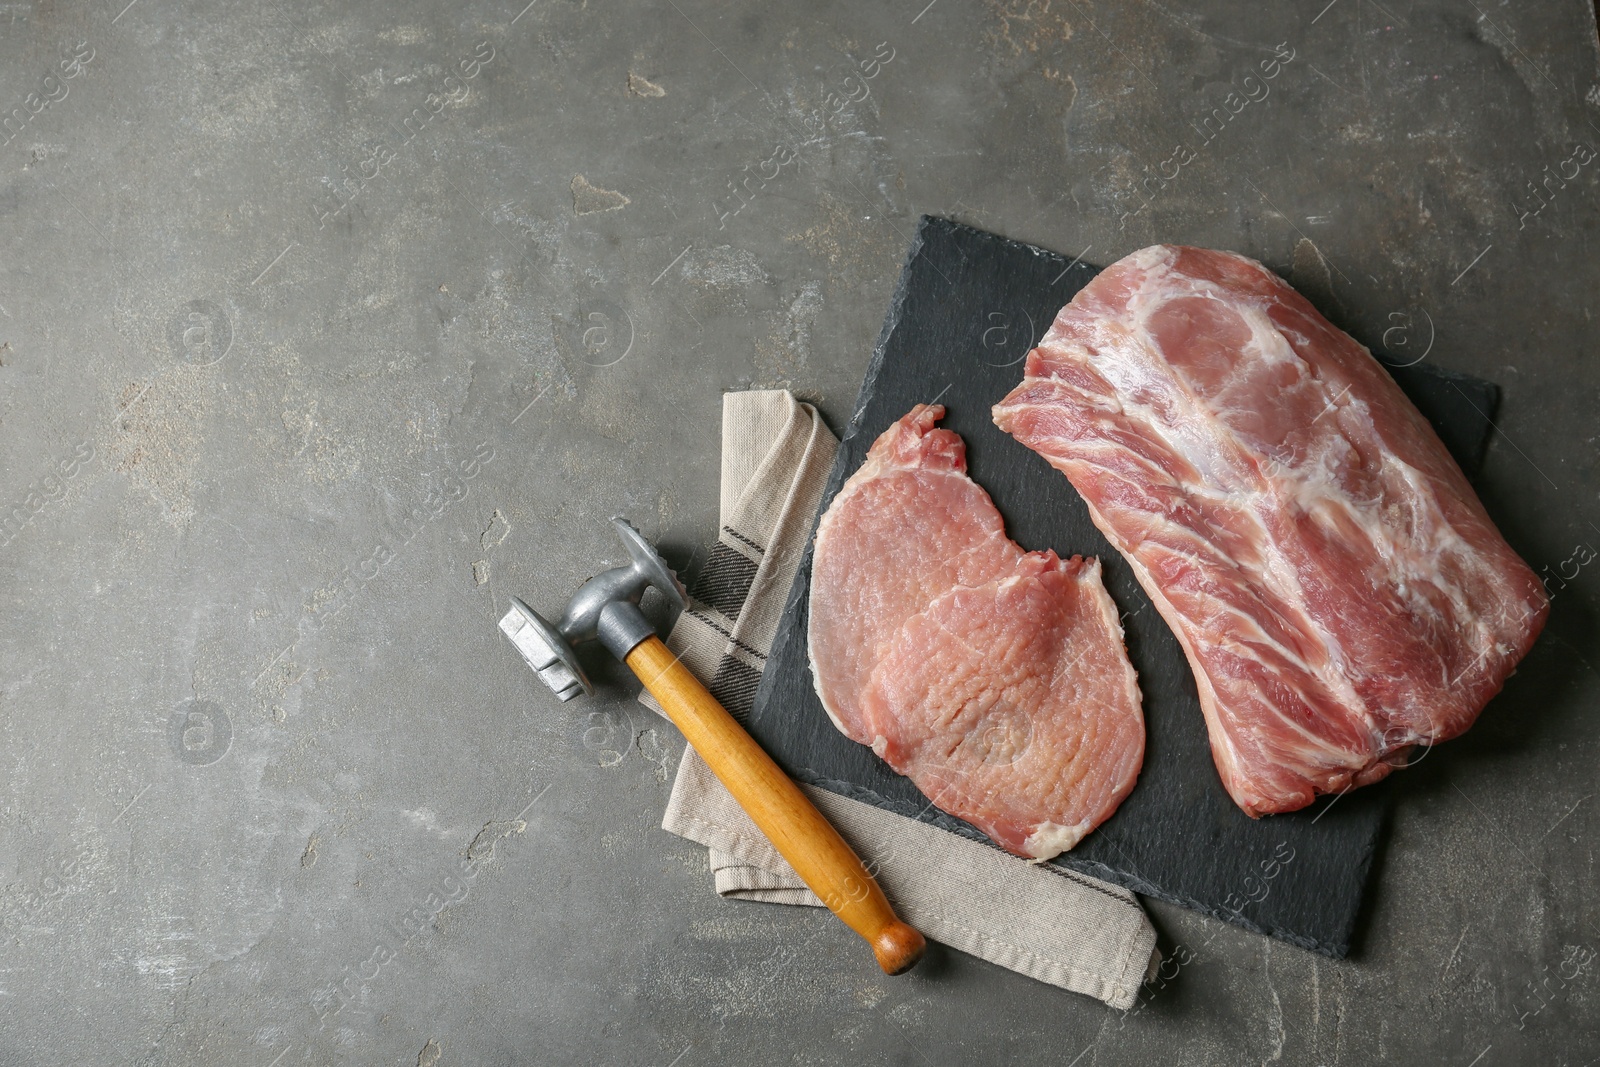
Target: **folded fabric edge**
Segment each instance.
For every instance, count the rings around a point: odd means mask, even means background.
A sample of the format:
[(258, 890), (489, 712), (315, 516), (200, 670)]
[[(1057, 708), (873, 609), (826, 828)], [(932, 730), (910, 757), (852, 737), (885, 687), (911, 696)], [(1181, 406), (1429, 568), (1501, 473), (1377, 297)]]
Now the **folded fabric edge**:
[(736, 856), (713, 847), (707, 847), (716, 889), (719, 896), (795, 906), (823, 907), (822, 902), (797, 878), (743, 862)]

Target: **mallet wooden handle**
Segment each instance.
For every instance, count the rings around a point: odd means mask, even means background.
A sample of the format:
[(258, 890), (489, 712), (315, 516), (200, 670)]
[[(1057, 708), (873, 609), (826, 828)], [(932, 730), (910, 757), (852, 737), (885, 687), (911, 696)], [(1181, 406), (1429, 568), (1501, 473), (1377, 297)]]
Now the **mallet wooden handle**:
[(693, 747), (813, 892), (845, 923), (869, 942), (882, 969), (891, 976), (908, 970), (921, 958), (926, 944), (921, 933), (898, 918), (878, 885), (848, 844), (789, 777), (657, 637), (651, 635), (626, 655), (625, 661), (653, 695)]

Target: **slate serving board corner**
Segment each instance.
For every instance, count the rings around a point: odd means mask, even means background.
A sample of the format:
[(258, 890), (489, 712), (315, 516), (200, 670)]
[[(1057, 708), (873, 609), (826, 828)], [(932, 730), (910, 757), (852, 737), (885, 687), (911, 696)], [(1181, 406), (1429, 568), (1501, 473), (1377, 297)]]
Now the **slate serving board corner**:
[[(943, 424), (966, 439), (970, 474), (993, 497), (1013, 538), (1025, 548), (1100, 556), (1107, 587), (1122, 612), (1129, 656), (1138, 672), (1147, 726), (1147, 754), (1137, 787), (1117, 812), (1074, 850), (1052, 862), (1338, 958), (1349, 953), (1395, 778), (1290, 814), (1250, 820), (1226, 796), (1214, 768), (1192, 676), (1179, 646), (1121, 558), (1089, 521), (1086, 507), (1064, 477), (992, 424), (988, 410), (1021, 379), (1023, 358), (1066, 302), (1099, 271), (1094, 266), (941, 218), (921, 217), (824, 494), (822, 509), (860, 464), (874, 438), (918, 402), (941, 402), (948, 408)], [(809, 540), (750, 717), (750, 730), (788, 773), (803, 781), (986, 842), (977, 829), (934, 808), (909, 781), (833, 728), (814, 693), (806, 653), (811, 554)], [(1470, 476), (1477, 473), (1499, 391), (1493, 384), (1425, 365), (1390, 369)]]

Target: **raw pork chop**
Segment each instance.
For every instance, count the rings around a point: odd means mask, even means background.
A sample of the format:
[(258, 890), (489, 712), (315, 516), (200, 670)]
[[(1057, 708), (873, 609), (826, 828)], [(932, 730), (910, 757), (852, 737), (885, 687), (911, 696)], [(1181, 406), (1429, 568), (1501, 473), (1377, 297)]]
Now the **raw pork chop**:
[(877, 439), (860, 469), (846, 482), (819, 523), (812, 569), (809, 645), (814, 681), (823, 705), (842, 733), (873, 748), (944, 810), (973, 823), (1010, 851), (1042, 860), (1069, 848), (1108, 816), (1131, 790), (1142, 762), (1144, 734), (1139, 689), (1124, 647), (1116, 610), (1100, 581), (1099, 561), (1061, 560), (1053, 552), (1025, 553), (1005, 536), (1002, 519), (986, 493), (965, 475), (965, 446), (959, 435), (934, 427), (944, 408), (919, 405)]
[(1133, 254), (1101, 273), (1066, 306), (1027, 361), (1024, 381), (994, 409), (995, 422), (1066, 474), (1088, 504), (1095, 524), (1124, 555), (1184, 648), (1195, 674), (1216, 765), (1232, 798), (1250, 815), (1301, 809), (1318, 795), (1375, 782), (1405, 762), (1408, 749), (1457, 736), (1468, 728), (1532, 644), (1544, 624), (1548, 598), (1534, 574), (1507, 545), (1435, 433), (1371, 355), (1260, 264), (1231, 253), (1158, 245)]
[(1142, 763), (1144, 736), (1140, 691), (1123, 647), (1118, 612), (1101, 582), (1099, 560), (1075, 557), (1064, 562), (1050, 551), (1023, 555), (1010, 576), (978, 586), (953, 588), (908, 621), (874, 671), (861, 701), (874, 750), (943, 810), (967, 820), (1012, 853), (1044, 860), (1071, 848), (1114, 811), (1131, 790)]
[(942, 406), (919, 405), (876, 439), (860, 469), (844, 484), (819, 523), (813, 561), (808, 642), (815, 686), (823, 705), (839, 730), (858, 743), (870, 743), (859, 709), (861, 690), (902, 624), (955, 585), (980, 585), (1010, 572), (1023, 553), (1004, 533), (1003, 521), (985, 491), (966, 476), (965, 443), (956, 433), (934, 427), (945, 411)]

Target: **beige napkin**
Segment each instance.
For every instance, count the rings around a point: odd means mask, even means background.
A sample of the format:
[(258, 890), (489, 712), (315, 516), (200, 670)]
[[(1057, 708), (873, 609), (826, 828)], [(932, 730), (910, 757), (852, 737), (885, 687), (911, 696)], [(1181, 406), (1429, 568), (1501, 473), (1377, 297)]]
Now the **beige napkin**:
[[(1159, 959), (1153, 929), (1134, 895), (1125, 889), (1051, 866), (1031, 864), (991, 846), (810, 786), (802, 787), (865, 861), (902, 917), (935, 940), (1036, 979), (1127, 1009)], [(747, 717), (837, 449), (837, 441), (813, 408), (782, 390), (729, 393), (724, 396), (720, 534), (667, 643), (737, 719)], [(664, 829), (707, 846), (717, 892), (721, 895), (784, 904), (822, 906), (694, 752), (686, 748), (662, 823)], [(641, 701), (660, 711), (647, 692)]]

